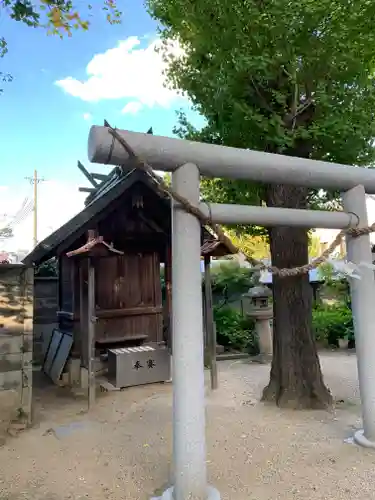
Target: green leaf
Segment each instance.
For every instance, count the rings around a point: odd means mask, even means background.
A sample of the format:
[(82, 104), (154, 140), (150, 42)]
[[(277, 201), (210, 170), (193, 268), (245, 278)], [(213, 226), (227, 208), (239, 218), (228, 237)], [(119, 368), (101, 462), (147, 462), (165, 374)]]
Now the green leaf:
[[(295, 154), (322, 160), (355, 165), (371, 165), (374, 160), (375, 112), (375, 82), (374, 78), (375, 38), (373, 23), (375, 16), (375, 4), (370, 0), (351, 2), (344, 0), (302, 0), (295, 2), (283, 0), (168, 0), (146, 0), (149, 11), (162, 27), (160, 33), (163, 39), (177, 39), (185, 52), (183, 57), (170, 59), (167, 73), (171, 84), (187, 93), (196, 108), (207, 120), (203, 130), (195, 130), (181, 112), (175, 132), (182, 138), (276, 153)], [(245, 182), (236, 182), (220, 179), (202, 179), (202, 194), (206, 200), (224, 203), (259, 204), (265, 197), (264, 187)], [(339, 194), (312, 190), (307, 198), (312, 208), (327, 208)], [(259, 228), (239, 227), (235, 230), (248, 234), (260, 234)]]

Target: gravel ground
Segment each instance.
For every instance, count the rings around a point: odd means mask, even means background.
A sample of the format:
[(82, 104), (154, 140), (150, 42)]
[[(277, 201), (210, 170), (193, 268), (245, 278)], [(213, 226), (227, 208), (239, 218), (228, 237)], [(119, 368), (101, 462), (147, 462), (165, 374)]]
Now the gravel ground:
[[(220, 389), (207, 397), (207, 412), (208, 467), (211, 482), (222, 493), (222, 500), (333, 499), (361, 500), (374, 498), (375, 453), (344, 442), (360, 424), (360, 414), (355, 355), (328, 353), (321, 356), (325, 379), (338, 402), (335, 412), (300, 412), (284, 411), (258, 403), (260, 393), (268, 378), (269, 366), (239, 362), (220, 362)], [(171, 452), (171, 386), (166, 384), (134, 388), (120, 392), (101, 394), (95, 408), (89, 415), (84, 413), (85, 401), (69, 397), (61, 388), (47, 387), (36, 391), (37, 426), (12, 439), (0, 451), (0, 500), (7, 500), (100, 500), (147, 500), (168, 483)]]

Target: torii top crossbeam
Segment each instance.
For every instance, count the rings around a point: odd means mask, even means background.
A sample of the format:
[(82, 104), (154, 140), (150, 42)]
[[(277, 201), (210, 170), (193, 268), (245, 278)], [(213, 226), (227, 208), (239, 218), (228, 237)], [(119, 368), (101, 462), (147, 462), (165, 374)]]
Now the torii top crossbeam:
[[(188, 163), (193, 163), (197, 165), (201, 174), (210, 177), (218, 177), (249, 180), (270, 184), (288, 184), (316, 188), (321, 188), (345, 191), (359, 185), (363, 185), (368, 194), (375, 194), (375, 170), (325, 162), (221, 146), (189, 141), (122, 130), (117, 131), (132, 148), (136, 155), (145, 160), (156, 170), (173, 172), (182, 165)], [(126, 165), (128, 156), (122, 145), (111, 135), (108, 128), (103, 126), (91, 126), (88, 142), (88, 156), (90, 161), (94, 163), (117, 165)]]

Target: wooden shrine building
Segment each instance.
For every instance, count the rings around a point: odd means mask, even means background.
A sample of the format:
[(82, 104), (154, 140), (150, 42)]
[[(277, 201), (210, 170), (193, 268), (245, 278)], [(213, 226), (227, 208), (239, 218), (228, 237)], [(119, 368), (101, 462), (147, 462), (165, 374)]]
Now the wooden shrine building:
[[(34, 250), (24, 259), (24, 264), (37, 266), (54, 257), (58, 259), (59, 295), (58, 326), (62, 331), (73, 334), (72, 358), (81, 358), (81, 366), (86, 367), (89, 361), (89, 324), (87, 303), (89, 299), (88, 285), (89, 261), (94, 268), (95, 278), (94, 308), (95, 322), (94, 345), (98, 354), (107, 348), (119, 345), (166, 341), (170, 346), (171, 280), (171, 201), (157, 190), (156, 181), (140, 170), (125, 172), (118, 166), (107, 176), (88, 173), (80, 163), (80, 168), (92, 182), (93, 187), (80, 189), (89, 192), (84, 209), (78, 214), (36, 246)], [(202, 228), (202, 256), (221, 256), (231, 253), (226, 246), (218, 242), (206, 229)], [(160, 271), (163, 263), (166, 287), (166, 299), (162, 301), (162, 289)]]

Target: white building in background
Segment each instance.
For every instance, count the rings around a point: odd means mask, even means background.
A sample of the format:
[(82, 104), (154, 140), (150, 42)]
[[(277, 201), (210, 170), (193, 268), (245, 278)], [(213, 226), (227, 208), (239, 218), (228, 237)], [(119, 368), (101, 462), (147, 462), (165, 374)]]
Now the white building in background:
[[(322, 246), (322, 250), (328, 246), (335, 238), (339, 231), (338, 230), (317, 228), (314, 233), (316, 234), (320, 240)], [(370, 226), (375, 222), (375, 197), (367, 196), (367, 202), (368, 218)], [(370, 236), (371, 243), (375, 245), (375, 233), (372, 233)]]
[(22, 261), (26, 256), (29, 252), (28, 250), (20, 250), (12, 252), (9, 252), (5, 250), (0, 250), (0, 261), (6, 260), (11, 263), (14, 264), (21, 263)]

